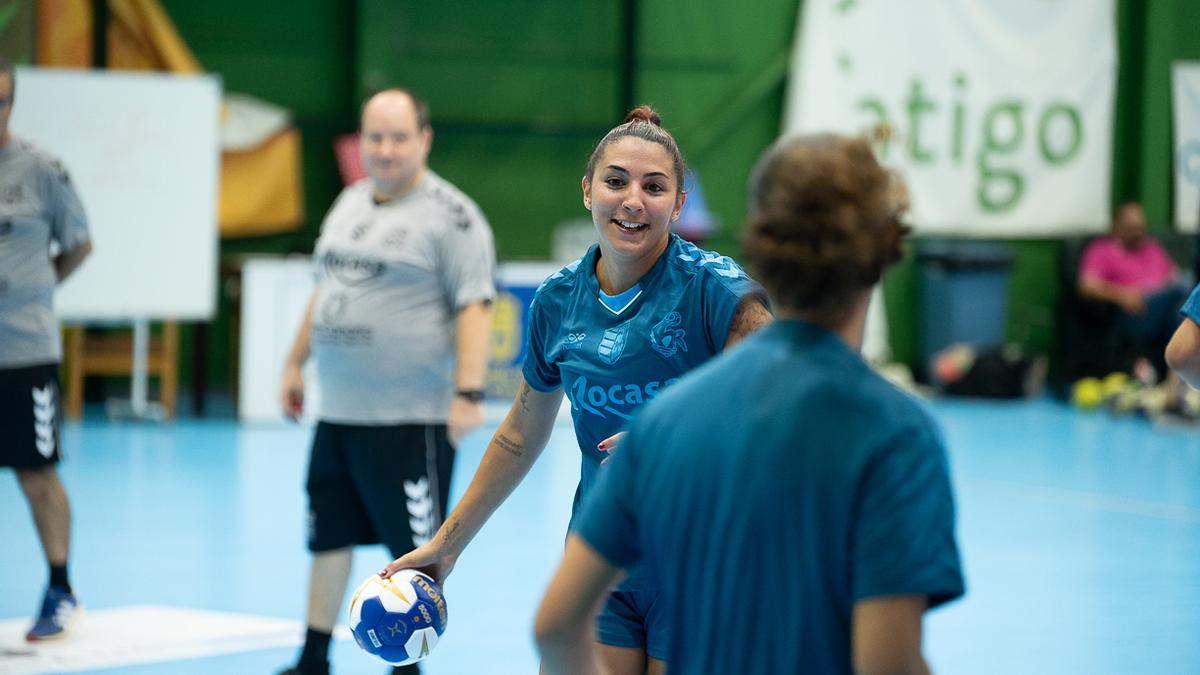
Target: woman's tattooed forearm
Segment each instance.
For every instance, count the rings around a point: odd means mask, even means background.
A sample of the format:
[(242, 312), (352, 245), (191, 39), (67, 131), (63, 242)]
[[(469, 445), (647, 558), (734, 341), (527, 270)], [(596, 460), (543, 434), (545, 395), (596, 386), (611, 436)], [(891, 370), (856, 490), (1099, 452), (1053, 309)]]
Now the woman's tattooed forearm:
[(494, 440), (496, 444), (507, 452), (516, 457), (521, 457), (524, 453), (524, 447), (520, 444), (510, 439), (502, 434), (497, 434)]
[(442, 540), (444, 545), (449, 545), (460, 527), (460, 523), (457, 519), (449, 523), (448, 523), (443, 534)]

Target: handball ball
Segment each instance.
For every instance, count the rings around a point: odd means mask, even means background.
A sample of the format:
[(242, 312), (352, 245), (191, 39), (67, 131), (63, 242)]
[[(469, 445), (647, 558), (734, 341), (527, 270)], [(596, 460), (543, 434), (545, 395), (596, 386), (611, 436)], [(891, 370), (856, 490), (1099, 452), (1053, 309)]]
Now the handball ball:
[(355, 641), (365, 651), (392, 665), (409, 665), (423, 660), (435, 647), (447, 624), (447, 608), (440, 586), (430, 577), (414, 570), (401, 570), (386, 579), (374, 574), (367, 578), (354, 593), (349, 609), (349, 625)]

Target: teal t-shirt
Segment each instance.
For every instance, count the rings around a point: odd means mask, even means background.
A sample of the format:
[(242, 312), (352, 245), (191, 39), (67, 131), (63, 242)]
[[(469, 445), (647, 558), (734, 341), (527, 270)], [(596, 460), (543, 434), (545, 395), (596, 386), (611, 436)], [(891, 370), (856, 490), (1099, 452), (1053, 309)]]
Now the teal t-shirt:
[(851, 673), (850, 621), (854, 603), (865, 598), (902, 594), (926, 594), (932, 607), (964, 594), (964, 586), (954, 531), (954, 506), (946, 455), (938, 428), (920, 404), (876, 375), (841, 339), (817, 326), (793, 320), (775, 323), (685, 378), (640, 414), (618, 452), (606, 465), (575, 520), (573, 530), (608, 561), (657, 579), (667, 623), (673, 628), (668, 660), (672, 673)]

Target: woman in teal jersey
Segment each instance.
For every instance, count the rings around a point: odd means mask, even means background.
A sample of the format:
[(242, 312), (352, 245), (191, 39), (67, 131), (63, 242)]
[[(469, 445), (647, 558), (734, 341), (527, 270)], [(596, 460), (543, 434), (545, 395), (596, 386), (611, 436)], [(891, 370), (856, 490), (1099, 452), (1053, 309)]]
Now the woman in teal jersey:
[(859, 354), (871, 292), (885, 269), (900, 258), (907, 198), (902, 182), (878, 164), (867, 140), (817, 134), (783, 140), (764, 155), (750, 182), (744, 244), (748, 260), (770, 294), (779, 320), (691, 374), (639, 413), (617, 453), (577, 513), (562, 560), (545, 595), (534, 627), (546, 674), (595, 673), (597, 660), (591, 639), (592, 610), (625, 569), (639, 569), (657, 580), (660, 610), (672, 629), (666, 656), (672, 671), (689, 675), (929, 673), (920, 647), (924, 612), (963, 595), (964, 585), (954, 530), (954, 502), (945, 448), (936, 422), (922, 404), (876, 375)]
[[(582, 198), (600, 236), (583, 257), (548, 278), (537, 291), (530, 312), (529, 340), (522, 382), (513, 406), (493, 437), (465, 495), (430, 543), (389, 564), (383, 575), (405, 568), (424, 568), (443, 579), (473, 537), (529, 470), (547, 443), (565, 392), (571, 404), (574, 426), (583, 458), (575, 505), (586, 495), (607, 455), (616, 449), (622, 430), (638, 409), (685, 373), (771, 320), (761, 289), (729, 258), (698, 248), (670, 233), (687, 197), (682, 188), (685, 166), (676, 142), (654, 111), (645, 106), (635, 109), (597, 144), (582, 179)], [(667, 628), (656, 611), (655, 583), (635, 573), (606, 601), (597, 632), (598, 650), (611, 673), (662, 672)]]

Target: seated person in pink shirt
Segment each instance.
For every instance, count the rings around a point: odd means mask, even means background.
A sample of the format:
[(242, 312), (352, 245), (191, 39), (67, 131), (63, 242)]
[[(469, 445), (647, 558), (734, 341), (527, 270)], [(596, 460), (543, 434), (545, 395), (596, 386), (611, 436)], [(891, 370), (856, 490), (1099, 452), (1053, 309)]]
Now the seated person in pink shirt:
[(1158, 242), (1147, 234), (1143, 209), (1139, 203), (1128, 202), (1117, 208), (1110, 235), (1093, 240), (1084, 251), (1080, 267), (1078, 291), (1083, 298), (1114, 303), (1118, 309), (1115, 329), (1132, 342), (1138, 356), (1148, 359), (1160, 375), (1166, 371), (1162, 353), (1177, 324), (1177, 313), (1187, 292), (1178, 282), (1176, 265)]

